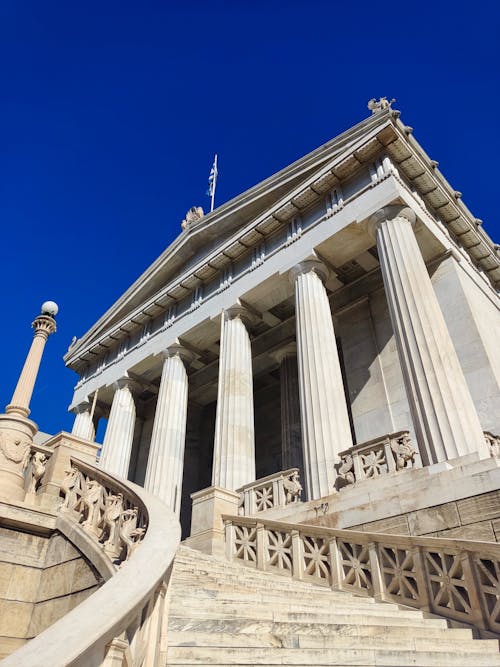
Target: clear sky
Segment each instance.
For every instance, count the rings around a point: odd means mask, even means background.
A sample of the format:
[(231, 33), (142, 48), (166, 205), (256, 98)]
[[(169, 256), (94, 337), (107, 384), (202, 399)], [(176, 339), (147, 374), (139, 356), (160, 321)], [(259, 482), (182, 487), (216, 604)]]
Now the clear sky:
[(73, 335), (81, 336), (180, 231), (180, 222), (191, 205), (209, 206), (205, 191), (214, 151), (219, 153), (220, 171), (216, 203), (221, 204), (369, 115), (366, 104), (370, 97), (395, 96), (404, 121), (414, 128), (414, 134), (476, 216), (483, 219), (486, 231), (499, 243), (498, 169), (493, 161), (500, 154), (499, 127), (500, 3), (337, 1), (333, 0), (202, 2), (88, 0), (84, 2), (0, 0), (0, 248), (3, 324), (0, 335), (0, 410), (9, 401), (32, 336), (29, 325), (45, 298), (59, 302), (58, 332), (49, 339), (32, 405), (32, 417), (48, 433), (71, 428), (72, 416), (66, 412), (77, 377), (61, 361)]

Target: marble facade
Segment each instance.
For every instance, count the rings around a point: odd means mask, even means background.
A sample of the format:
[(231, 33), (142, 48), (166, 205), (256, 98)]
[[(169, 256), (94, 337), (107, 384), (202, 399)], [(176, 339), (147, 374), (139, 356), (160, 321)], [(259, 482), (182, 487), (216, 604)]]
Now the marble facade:
[(64, 360), (80, 375), (70, 408), (75, 414), (74, 434), (93, 441), (97, 419), (108, 419), (99, 464), (111, 473), (136, 481), (163, 499), (188, 528), (192, 494), (211, 486), (232, 492), (258, 478), (292, 467), (299, 467), (307, 501), (330, 495), (337, 483), (340, 452), (384, 434), (407, 430), (424, 467), (476, 452), (481, 459), (491, 456), (482, 431), (500, 433), (500, 352), (494, 336), (499, 321), (497, 288), (500, 281), (499, 251), (390, 106), (375, 110), (372, 116), (260, 184), (204, 216), (186, 222), (180, 235), (89, 331), (71, 346)]

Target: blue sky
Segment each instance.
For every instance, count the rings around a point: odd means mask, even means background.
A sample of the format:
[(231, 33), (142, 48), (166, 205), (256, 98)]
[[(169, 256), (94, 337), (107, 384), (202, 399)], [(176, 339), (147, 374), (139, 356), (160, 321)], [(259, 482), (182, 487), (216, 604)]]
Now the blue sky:
[(206, 183), (214, 152), (219, 152), (220, 170), (216, 202), (224, 202), (367, 116), (367, 99), (384, 95), (397, 98), (397, 107), (415, 135), (476, 216), (483, 219), (487, 233), (500, 242), (497, 169), (493, 161), (499, 150), (499, 118), (500, 10), (497, 2), (461, 5), (455, 2), (403, 3), (312, 1), (194, 2), (69, 2), (0, 0), (0, 214), (1, 218), (0, 273), (4, 313), (0, 351), (0, 403), (8, 404), (31, 339), (30, 323), (44, 299), (59, 302), (58, 332), (49, 339), (32, 405), (32, 416), (46, 432), (70, 429), (73, 417), (66, 412), (77, 376), (63, 365), (62, 357), (74, 335), (81, 336), (180, 231), (180, 221), (191, 205), (207, 206)]

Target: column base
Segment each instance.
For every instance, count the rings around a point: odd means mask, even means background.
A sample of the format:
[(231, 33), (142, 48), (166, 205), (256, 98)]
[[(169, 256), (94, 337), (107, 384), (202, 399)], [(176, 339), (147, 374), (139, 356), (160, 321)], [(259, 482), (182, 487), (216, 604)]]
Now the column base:
[(24, 472), (29, 459), (34, 436), (38, 429), (37, 424), (23, 416), (15, 414), (0, 414), (0, 499), (14, 502), (25, 499), (25, 485)]
[(224, 556), (224, 525), (222, 519), (223, 514), (237, 515), (240, 497), (239, 493), (219, 487), (213, 486), (191, 494), (192, 506), (191, 536), (183, 543), (192, 548), (211, 555)]

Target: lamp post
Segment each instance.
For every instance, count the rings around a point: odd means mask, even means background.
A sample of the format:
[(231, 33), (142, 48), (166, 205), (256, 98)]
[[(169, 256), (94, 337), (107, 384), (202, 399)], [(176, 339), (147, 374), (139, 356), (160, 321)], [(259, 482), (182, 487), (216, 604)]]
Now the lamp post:
[(29, 459), (32, 442), (38, 428), (37, 424), (28, 418), (30, 411), (29, 406), (46, 342), (50, 334), (56, 331), (55, 317), (58, 311), (58, 305), (51, 301), (47, 301), (42, 304), (41, 313), (33, 322), (34, 336), (10, 404), (6, 406), (5, 414), (0, 414), (0, 499), (15, 501), (24, 499), (24, 472)]

